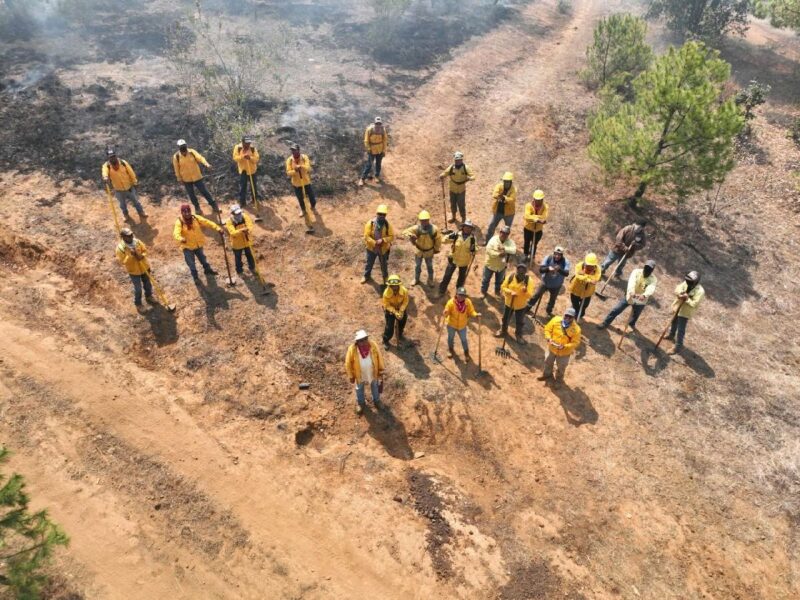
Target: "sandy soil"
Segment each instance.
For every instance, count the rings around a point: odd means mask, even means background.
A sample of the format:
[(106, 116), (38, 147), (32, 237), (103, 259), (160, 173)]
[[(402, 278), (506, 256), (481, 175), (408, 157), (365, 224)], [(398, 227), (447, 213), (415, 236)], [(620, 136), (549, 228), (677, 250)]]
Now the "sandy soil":
[[(0, 173), (0, 438), (15, 452), (11, 466), (26, 476), (36, 506), (46, 506), (73, 539), (55, 560), (53, 597), (118, 598), (504, 598), (794, 598), (799, 594), (800, 468), (797, 296), (798, 150), (785, 135), (797, 92), (796, 40), (761, 23), (723, 49), (739, 85), (757, 75), (775, 88), (742, 149), (738, 166), (716, 196), (693, 198), (681, 207), (664, 198), (642, 209), (654, 228), (647, 254), (659, 261), (657, 301), (643, 313), (640, 332), (615, 349), (620, 331), (595, 328), (623, 287), (615, 281), (610, 301), (593, 300), (585, 327), (588, 340), (569, 369), (566, 387), (555, 391), (536, 382), (543, 355), (540, 329), (528, 321), (530, 345), (508, 344), (513, 356), (505, 361), (493, 353), (501, 304), (491, 296), (484, 304), (483, 377), (462, 360), (431, 362), (443, 299), (415, 287), (407, 333), (418, 345), (387, 352), (386, 413), (353, 414), (354, 397), (342, 374), (343, 353), (357, 327), (379, 334), (383, 321), (375, 288), (358, 285), (363, 260), (360, 230), (378, 201), (388, 201), (395, 226), (410, 224), (423, 206), (442, 224), (437, 170), (458, 147), (479, 175), (468, 191), (469, 216), (485, 227), (490, 187), (506, 169), (514, 171), (525, 197), (537, 186), (546, 190), (553, 214), (543, 245), (565, 244), (572, 260), (591, 249), (602, 253), (615, 229), (635, 217), (599, 179), (586, 158), (585, 116), (597, 100), (577, 80), (595, 20), (622, 4), (576, 1), (567, 16), (546, 1), (517, 6), (515, 16), (416, 71), (363, 59), (349, 70), (354, 51), (343, 43), (329, 56), (317, 49), (321, 82), (340, 72), (359, 80), (368, 66), (376, 79), (399, 87), (395, 98), (364, 91), (348, 119), (380, 111), (387, 115), (395, 141), (385, 164), (386, 184), (358, 189), (351, 183), (320, 201), (318, 233), (307, 237), (288, 189), (268, 200), (258, 232), (257, 252), (273, 293), (264, 297), (252, 279), (227, 288), (221, 247), (212, 240), (207, 253), (220, 274), (196, 289), (170, 236), (182, 194), (173, 187), (154, 186), (144, 194), (151, 219), (132, 228), (150, 247), (155, 273), (178, 309), (174, 315), (157, 306), (141, 317), (133, 310), (128, 281), (113, 260), (114, 234), (105, 198), (86, 180), (30, 165)], [(669, 315), (669, 291), (690, 267), (702, 270), (708, 299), (690, 326), (684, 357), (650, 351)], [(71, 89), (114, 74), (88, 65), (56, 67), (58, 85)], [(409, 281), (414, 266), (410, 244), (401, 241), (392, 255), (391, 268)], [(159, 60), (145, 57), (125, 63), (132, 76)], [(0, 111), (4, 122), (21, 114), (10, 105)], [(477, 296), (478, 272), (470, 274), (467, 289)], [(37, 102), (57, 83), (45, 77)], [(355, 182), (355, 165), (335, 176)], [(519, 214), (513, 234), (521, 243)]]

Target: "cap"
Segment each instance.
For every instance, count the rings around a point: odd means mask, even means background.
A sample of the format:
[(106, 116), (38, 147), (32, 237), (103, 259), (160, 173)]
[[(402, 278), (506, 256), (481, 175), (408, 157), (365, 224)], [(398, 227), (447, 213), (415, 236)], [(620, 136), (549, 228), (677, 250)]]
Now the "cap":
[(456, 290), (456, 294), (465, 296), (467, 295), (466, 291), (464, 287), (458, 287)]
[(376, 116), (374, 120), (375, 123), (382, 123), (382, 118), (380, 116)]
[(502, 233), (504, 233), (508, 234), (511, 232), (511, 228), (509, 226), (505, 225), (500, 229), (501, 234)]
[(598, 261), (597, 257), (595, 253), (589, 253), (585, 256), (584, 263), (587, 266), (596, 266), (598, 265)]
[(230, 209), (231, 214), (239, 214), (243, 212), (239, 204), (233, 204)]
[(187, 145), (187, 143), (184, 139), (180, 139), (175, 143), (180, 147), (186, 145)]
[(656, 266), (656, 262), (653, 260), (648, 260), (645, 262), (645, 266), (651, 268), (649, 269), (654, 269)]
[(427, 210), (422, 210), (418, 215), (418, 219), (421, 220), (428, 220), (432, 219), (430, 214)]
[(106, 155), (109, 156), (115, 156), (116, 154), (116, 153), (114, 149), (115, 148), (109, 147), (106, 150)]
[(377, 207), (376, 212), (377, 214), (381, 214), (385, 215), (388, 213), (388, 209), (387, 205), (383, 204), (382, 204)]
[(132, 237), (133, 233), (131, 229), (127, 227), (120, 229), (120, 235), (123, 237)]
[(355, 334), (355, 341), (363, 340), (368, 338), (368, 335), (366, 331), (362, 329), (359, 329)]
[(474, 223), (470, 220), (468, 219), (463, 222), (462, 227), (469, 227), (474, 228)]
[(454, 159), (456, 160), (460, 160), (464, 158), (463, 152), (457, 151), (454, 154)]
[(252, 136), (246, 135), (242, 137), (242, 142), (245, 143), (251, 143), (253, 142), (253, 138), (251, 137)]
[(691, 281), (696, 283), (699, 282), (700, 278), (700, 274), (696, 271), (693, 270), (688, 273), (685, 277), (686, 281)]
[(564, 248), (561, 246), (556, 246), (554, 250), (554, 253), (559, 253), (564, 254)]
[(532, 197), (536, 200), (543, 200), (545, 196), (544, 192), (540, 189), (538, 189), (533, 192)]
[(526, 262), (523, 260), (519, 262), (518, 262), (516, 266), (516, 269), (520, 269), (527, 270), (528, 266)]
[(565, 316), (569, 316), (575, 318), (577, 314), (575, 309), (571, 307), (570, 307), (565, 310), (564, 315)]
[(299, 144), (295, 143), (292, 143), (290, 146), (290, 150), (298, 150), (300, 149)]
[(513, 173), (511, 172), (505, 172), (501, 179), (504, 181), (512, 181), (513, 179)]
[(401, 280), (398, 275), (390, 275), (386, 282), (388, 286), (389, 285), (399, 285), (402, 283)]

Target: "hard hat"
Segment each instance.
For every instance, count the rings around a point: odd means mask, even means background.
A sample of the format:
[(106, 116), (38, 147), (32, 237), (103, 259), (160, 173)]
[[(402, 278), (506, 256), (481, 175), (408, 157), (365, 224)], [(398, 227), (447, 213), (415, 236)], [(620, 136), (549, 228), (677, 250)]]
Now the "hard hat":
[(239, 214), (243, 212), (239, 204), (233, 204), (230, 209), (231, 214)]
[(375, 123), (382, 123), (382, 118), (380, 116), (376, 116), (374, 120)]
[(359, 329), (355, 334), (355, 341), (359, 341), (368, 338), (368, 335), (366, 331), (362, 329)]
[(466, 291), (464, 287), (458, 287), (455, 294), (465, 296), (467, 295)]
[(521, 261), (517, 263), (516, 268), (517, 269), (527, 270), (528, 267), (526, 262), (523, 260), (521, 260)]
[(115, 156), (116, 154), (115, 150), (111, 147), (107, 147), (106, 151), (106, 155), (110, 157), (111, 156)]
[(598, 265), (598, 261), (597, 257), (595, 253), (589, 253), (585, 256), (584, 263), (587, 266), (596, 266)]
[(470, 220), (468, 219), (463, 222), (462, 227), (467, 227), (474, 228), (474, 223)]
[(564, 314), (565, 318), (567, 316), (574, 318), (576, 317), (576, 311), (574, 308), (570, 307), (565, 310)]
[(176, 143), (178, 147), (180, 147), (188, 144), (187, 143), (184, 139), (178, 139)]
[(700, 281), (700, 274), (696, 271), (693, 270), (688, 273), (685, 277), (686, 281), (697, 283)]
[(120, 234), (123, 238), (132, 237), (133, 237), (133, 233), (131, 229), (126, 227), (121, 229)]
[(513, 179), (513, 173), (511, 172), (505, 172), (501, 179), (504, 181), (512, 181)]
[(503, 233), (510, 234), (511, 230), (510, 226), (506, 225), (502, 226), (504, 227), (501, 227), (500, 232)]
[(536, 200), (543, 200), (545, 196), (544, 192), (540, 189), (538, 189), (533, 192), (532, 197)]
[(376, 212), (377, 214), (381, 214), (385, 215), (388, 213), (388, 209), (387, 205), (383, 204), (382, 204), (377, 207)]
[(459, 151), (456, 151), (454, 154), (454, 160), (462, 160), (464, 157), (463, 153)]
[(399, 285), (401, 284), (401, 280), (398, 275), (390, 275), (388, 279), (387, 280), (387, 285)]
[(556, 246), (554, 250), (554, 253), (561, 253), (563, 256), (564, 252), (564, 248), (561, 246)]
[(647, 260), (645, 264), (645, 267), (649, 267), (651, 269), (655, 269), (656, 265), (656, 261), (652, 260)]
[(431, 216), (429, 212), (426, 210), (422, 210), (418, 215), (418, 219), (421, 220), (430, 220)]
[(290, 150), (299, 150), (300, 148), (298, 144), (296, 143), (292, 143), (290, 146)]
[(242, 142), (245, 143), (252, 143), (253, 141), (252, 137), (248, 135), (246, 135), (242, 137)]

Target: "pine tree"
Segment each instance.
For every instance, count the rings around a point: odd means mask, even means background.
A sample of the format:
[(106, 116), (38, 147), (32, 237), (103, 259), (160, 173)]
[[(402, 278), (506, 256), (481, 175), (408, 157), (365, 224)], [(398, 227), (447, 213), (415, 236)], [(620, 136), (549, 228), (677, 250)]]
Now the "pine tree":
[(733, 167), (733, 139), (743, 127), (744, 119), (733, 98), (721, 100), (722, 89), (730, 74), (730, 65), (700, 42), (688, 42), (679, 49), (672, 48), (632, 82), (636, 99), (630, 104), (608, 99), (590, 122), (591, 140), (589, 146), (590, 155), (608, 176), (628, 178), (639, 186), (629, 201), (634, 208), (649, 187), (683, 197), (696, 191), (709, 189), (722, 180)]
[(584, 72), (584, 78), (591, 86), (608, 87), (619, 93), (626, 94), (629, 90), (630, 82), (652, 62), (653, 51), (645, 41), (647, 26), (644, 20), (626, 13), (619, 13), (600, 20), (594, 30), (594, 41), (587, 49), (587, 68)]
[[(28, 509), (29, 497), (24, 491), (25, 485), (23, 478), (17, 474), (13, 474), (8, 479), (0, 472), (0, 544), (0, 590), (4, 586), (8, 588), (18, 600), (36, 600), (46, 580), (40, 569), (50, 557), (54, 547), (68, 544), (68, 538), (64, 532), (48, 518), (46, 511), (30, 513)], [(9, 453), (6, 448), (0, 446), (0, 464), (7, 462)]]
[(650, 19), (663, 18), (670, 29), (685, 38), (701, 39), (711, 43), (727, 33), (743, 35), (748, 26), (748, 17), (751, 6), (751, 0), (651, 0), (646, 15)]
[(754, 0), (754, 12), (758, 17), (765, 18), (769, 18), (772, 25), (777, 27), (790, 28), (800, 31), (800, 0)]

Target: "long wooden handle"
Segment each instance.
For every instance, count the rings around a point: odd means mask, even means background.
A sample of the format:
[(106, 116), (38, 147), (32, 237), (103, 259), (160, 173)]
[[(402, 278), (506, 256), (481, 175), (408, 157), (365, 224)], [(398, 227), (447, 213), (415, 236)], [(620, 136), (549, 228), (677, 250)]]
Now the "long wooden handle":
[(659, 346), (665, 337), (667, 333), (670, 328), (672, 323), (679, 313), (682, 307), (686, 300), (681, 300), (678, 306), (674, 312), (669, 322), (662, 332), (660, 337), (655, 346), (654, 350), (657, 350)]

